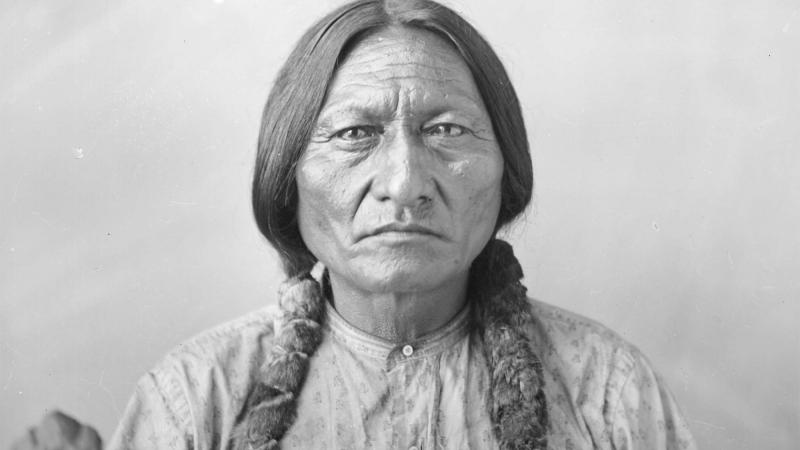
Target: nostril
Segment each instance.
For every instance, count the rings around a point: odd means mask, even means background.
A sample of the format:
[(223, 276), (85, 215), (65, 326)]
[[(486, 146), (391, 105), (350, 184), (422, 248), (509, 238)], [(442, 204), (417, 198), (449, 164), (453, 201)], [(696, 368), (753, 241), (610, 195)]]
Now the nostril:
[(413, 209), (430, 204), (433, 199), (432, 191), (433, 187), (432, 168), (427, 165), (427, 160), (414, 149), (395, 146), (385, 151), (384, 158), (376, 159), (374, 177), (370, 189), (375, 199), (382, 202), (394, 202), (400, 207)]

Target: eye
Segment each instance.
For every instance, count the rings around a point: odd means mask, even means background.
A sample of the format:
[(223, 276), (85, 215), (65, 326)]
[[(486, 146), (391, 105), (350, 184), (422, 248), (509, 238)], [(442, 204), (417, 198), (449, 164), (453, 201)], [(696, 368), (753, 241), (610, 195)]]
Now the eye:
[(430, 127), (425, 130), (426, 134), (434, 136), (445, 137), (458, 137), (462, 135), (467, 132), (466, 128), (459, 125), (454, 124), (450, 123), (441, 123)]
[(372, 137), (376, 135), (378, 131), (375, 127), (369, 126), (355, 126), (353, 127), (345, 128), (335, 133), (333, 137), (347, 141), (355, 141)]

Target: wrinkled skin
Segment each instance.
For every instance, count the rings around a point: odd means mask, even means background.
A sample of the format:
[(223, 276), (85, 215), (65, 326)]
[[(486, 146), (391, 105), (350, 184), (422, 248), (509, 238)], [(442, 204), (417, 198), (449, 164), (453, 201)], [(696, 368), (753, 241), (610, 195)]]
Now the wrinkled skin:
[(21, 436), (12, 446), (10, 450), (102, 450), (102, 442), (97, 432), (90, 426), (81, 424), (71, 417), (59, 411), (52, 411), (44, 416), (38, 425), (31, 428), (25, 436)]
[(460, 55), (448, 43), (430, 32), (392, 27), (372, 35), (356, 45), (335, 74), (313, 136), (296, 170), (299, 196), (298, 217), (301, 233), (309, 250), (329, 268), (337, 310), (354, 325), (378, 336), (400, 338), (421, 334), (443, 324), (463, 306), (469, 267), (494, 232), (499, 209), (503, 160), (492, 129), (491, 121), (469, 70)]

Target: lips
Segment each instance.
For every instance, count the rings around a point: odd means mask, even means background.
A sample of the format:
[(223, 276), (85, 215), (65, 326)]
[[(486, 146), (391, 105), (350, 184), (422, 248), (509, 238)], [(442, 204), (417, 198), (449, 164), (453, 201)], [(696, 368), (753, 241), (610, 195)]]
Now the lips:
[(416, 224), (411, 223), (407, 224), (395, 223), (391, 223), (378, 227), (363, 235), (359, 240), (365, 238), (390, 233), (400, 233), (415, 234), (428, 235), (436, 237), (441, 237), (441, 235), (429, 228)]

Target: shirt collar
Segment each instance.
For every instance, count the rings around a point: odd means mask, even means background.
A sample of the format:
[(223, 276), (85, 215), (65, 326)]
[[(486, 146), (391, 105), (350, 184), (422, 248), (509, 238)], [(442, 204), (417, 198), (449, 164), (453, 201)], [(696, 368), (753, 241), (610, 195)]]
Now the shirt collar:
[(369, 334), (355, 327), (349, 323), (336, 311), (332, 305), (328, 304), (326, 310), (325, 330), (331, 337), (345, 346), (350, 350), (361, 355), (386, 361), (392, 360), (401, 361), (428, 357), (440, 353), (453, 346), (468, 334), (469, 307), (465, 307), (446, 324), (434, 331), (409, 342), (392, 342)]

